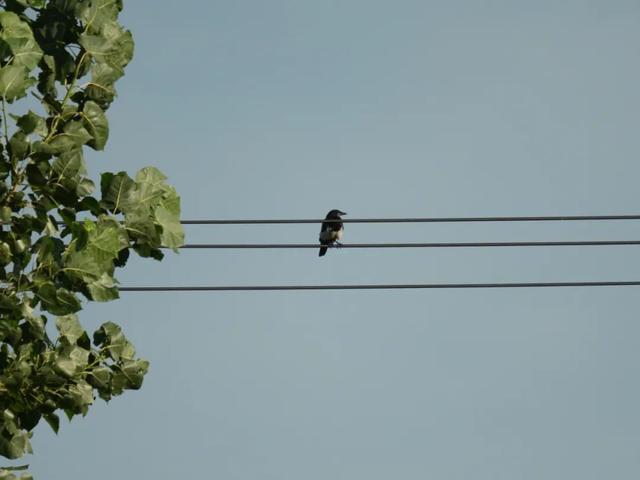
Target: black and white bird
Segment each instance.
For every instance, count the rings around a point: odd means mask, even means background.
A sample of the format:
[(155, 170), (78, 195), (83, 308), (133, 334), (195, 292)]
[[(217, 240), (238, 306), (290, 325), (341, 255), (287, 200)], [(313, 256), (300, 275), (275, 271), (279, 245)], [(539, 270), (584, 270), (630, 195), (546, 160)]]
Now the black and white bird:
[(341, 220), (341, 215), (346, 215), (346, 213), (336, 209), (332, 210), (326, 215), (325, 220), (335, 220), (331, 222), (326, 221), (322, 223), (321, 230), (319, 236), (319, 241), (322, 246), (319, 251), (319, 256), (323, 256), (326, 254), (328, 247), (326, 247), (335, 245), (340, 246), (339, 242), (342, 238), (344, 230), (344, 226), (342, 222), (334, 221), (337, 220)]

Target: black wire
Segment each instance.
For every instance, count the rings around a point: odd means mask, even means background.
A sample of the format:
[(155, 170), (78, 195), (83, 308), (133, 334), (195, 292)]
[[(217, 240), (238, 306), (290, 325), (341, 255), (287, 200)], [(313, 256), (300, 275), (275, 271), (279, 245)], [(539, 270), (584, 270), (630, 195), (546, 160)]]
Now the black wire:
[[(213, 219), (191, 220), (181, 220), (180, 224), (187, 225), (247, 225), (270, 224), (300, 224), (335, 223), (339, 222), (344, 223), (457, 223), (480, 222), (542, 222), (565, 221), (593, 221), (640, 220), (640, 215), (627, 214), (625, 215), (584, 215), (562, 216), (499, 216), (477, 217), (418, 217), (396, 218), (353, 218), (331, 219)], [(0, 225), (10, 224), (12, 222), (4, 222), (0, 221)], [(56, 221), (60, 226), (65, 224), (61, 221)]]
[(322, 246), (330, 248), (463, 248), (486, 247), (545, 247), (568, 246), (617, 246), (640, 245), (640, 240), (608, 240), (604, 241), (533, 241), (511, 242), (440, 242), (418, 243), (360, 243), (344, 244), (339, 247), (333, 245), (281, 243), (263, 244), (185, 244), (180, 248), (185, 249), (316, 249)]
[(377, 290), (400, 289), (478, 289), (501, 288), (540, 288), (563, 287), (640, 286), (640, 281), (593, 281), (591, 282), (548, 282), (494, 283), (455, 283), (433, 284), (370, 284), (348, 285), (294, 285), (246, 286), (156, 286), (122, 287), (118, 289), (123, 292), (195, 292), (218, 291), (283, 291), (306, 290)]
[(320, 219), (235, 219), (223, 220), (219, 219), (201, 220), (181, 220), (182, 225), (215, 225), (248, 224), (300, 224), (330, 222), (355, 223), (438, 223), (491, 222), (535, 222), (558, 221), (595, 221), (618, 220), (640, 220), (640, 215), (578, 215), (576, 216), (503, 216), (481, 217), (425, 217), (403, 218), (348, 218), (332, 220)]

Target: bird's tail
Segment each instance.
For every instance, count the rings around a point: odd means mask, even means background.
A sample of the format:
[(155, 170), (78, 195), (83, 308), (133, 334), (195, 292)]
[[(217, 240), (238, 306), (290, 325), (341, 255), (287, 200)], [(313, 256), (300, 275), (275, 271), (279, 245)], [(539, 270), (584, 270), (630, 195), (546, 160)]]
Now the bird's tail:
[(325, 255), (328, 249), (329, 248), (322, 246), (319, 251), (319, 256), (321, 257)]

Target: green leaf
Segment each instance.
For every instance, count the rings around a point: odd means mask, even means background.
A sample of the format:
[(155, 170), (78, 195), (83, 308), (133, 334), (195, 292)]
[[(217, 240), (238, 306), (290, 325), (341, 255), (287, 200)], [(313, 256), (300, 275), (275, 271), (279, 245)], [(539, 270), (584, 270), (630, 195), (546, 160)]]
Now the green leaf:
[(53, 152), (58, 154), (63, 153), (78, 147), (81, 147), (93, 138), (81, 121), (71, 121), (66, 124), (62, 132), (55, 135), (49, 144), (53, 148)]
[(107, 274), (111, 278), (114, 270), (114, 262), (118, 257), (120, 250), (128, 245), (128, 238), (124, 229), (120, 223), (114, 219), (102, 216), (97, 223), (87, 221), (84, 225), (88, 233), (88, 237), (85, 247), (80, 250), (75, 242), (71, 243), (65, 253), (64, 258), (68, 275), (82, 280), (93, 287), (97, 295), (101, 298), (105, 295), (109, 295), (109, 283), (103, 275)]
[(0, 206), (0, 221), (5, 222), (10, 222), (11, 220), (12, 212), (11, 208), (10, 208), (6, 206), (2, 206), (1, 208)]
[(104, 302), (114, 300), (119, 298), (119, 294), (116, 281), (112, 276), (105, 272), (98, 279), (88, 283), (88, 287), (92, 300), (100, 302)]
[(76, 366), (73, 361), (69, 358), (65, 357), (61, 357), (56, 360), (55, 366), (57, 372), (63, 375), (68, 378), (72, 378), (76, 372)]
[[(43, 236), (34, 244), (34, 250), (37, 254), (38, 263), (39, 267), (48, 267), (52, 271), (58, 271), (61, 260), (61, 255), (64, 250), (64, 243), (61, 239), (50, 236)], [(48, 235), (54, 235), (57, 233), (54, 232)]]
[(86, 178), (82, 178), (78, 184), (76, 190), (76, 194), (80, 197), (85, 197), (91, 195), (95, 190), (95, 184), (90, 180)]
[(73, 377), (88, 366), (89, 351), (75, 345), (64, 347), (59, 353), (55, 365), (57, 371), (69, 378)]
[(77, 341), (85, 332), (80, 324), (76, 315), (67, 315), (56, 318), (56, 326), (59, 332), (60, 336), (65, 338), (69, 345), (74, 345)]
[(122, 368), (122, 372), (125, 376), (127, 380), (126, 387), (128, 389), (138, 390), (142, 385), (144, 376), (148, 371), (149, 364), (147, 361), (139, 360), (131, 360), (125, 362)]
[(28, 72), (36, 68), (43, 54), (41, 49), (35, 40), (29, 24), (22, 21), (14, 12), (0, 12), (0, 25), (2, 28), (0, 32), (0, 38), (9, 48), (13, 56), (11, 63), (16, 66), (21, 66)]
[(52, 282), (44, 282), (38, 286), (36, 293), (37, 298), (41, 300), (43, 309), (55, 315), (66, 315), (74, 313), (81, 309), (81, 305), (79, 301), (73, 293), (64, 288), (56, 288)]
[(31, 435), (25, 431), (15, 433), (8, 441), (6, 438), (0, 437), (0, 454), (10, 459), (16, 459), (22, 457), (24, 454), (32, 452), (29, 439)]
[(104, 213), (100, 206), (99, 202), (95, 198), (91, 197), (84, 197), (79, 203), (76, 208), (77, 212), (87, 211), (91, 212), (93, 215), (98, 216), (103, 213)]
[(47, 131), (46, 124), (45, 120), (40, 116), (29, 110), (28, 113), (17, 118), (16, 123), (19, 128), (27, 135), (32, 133), (36, 133), (43, 137), (47, 135)]
[(117, 70), (122, 70), (131, 60), (133, 56), (134, 43), (130, 32), (125, 30), (116, 23), (108, 23), (103, 25), (102, 31), (99, 35), (86, 33), (79, 37), (79, 44), (93, 57), (97, 63), (104, 63)]
[(75, 183), (79, 182), (81, 178), (86, 172), (85, 162), (83, 157), (82, 150), (78, 148), (74, 148), (71, 150), (67, 151), (54, 161), (52, 165), (52, 170), (57, 176), (56, 181), (61, 182), (67, 180), (71, 180)]
[(118, 395), (122, 394), (127, 387), (128, 383), (128, 380), (126, 376), (123, 372), (117, 371), (116, 373), (115, 371), (111, 380), (111, 393), (114, 395)]
[(126, 264), (128, 260), (130, 255), (130, 250), (127, 248), (123, 248), (119, 253), (118, 257), (114, 262), (115, 266), (120, 268), (126, 266)]
[(180, 199), (175, 190), (165, 183), (166, 178), (159, 170), (153, 167), (148, 167), (139, 171), (135, 180), (136, 185), (135, 189), (130, 188), (121, 203), (121, 208), (124, 212), (126, 225), (133, 231), (131, 234), (139, 243), (146, 244), (153, 249), (162, 245), (176, 250), (184, 243), (184, 232), (180, 220)]
[(115, 68), (103, 63), (97, 63), (92, 66), (91, 71), (92, 77), (85, 90), (85, 94), (87, 98), (95, 102), (104, 108), (108, 107), (110, 103), (114, 100), (116, 93), (114, 86), (115, 82), (124, 75), (124, 71), (120, 68)]
[(135, 182), (124, 172), (119, 172), (118, 174), (106, 173), (102, 175), (101, 181), (102, 201), (103, 205), (114, 213), (118, 213), (122, 208), (122, 204), (127, 201), (132, 192), (136, 187)]
[(0, 95), (6, 99), (11, 104), (15, 99), (23, 97), (26, 95), (26, 89), (33, 85), (35, 81), (34, 79), (30, 78), (27, 70), (24, 66), (18, 65), (8, 65), (0, 68)]
[(78, 16), (85, 25), (85, 30), (91, 33), (98, 33), (103, 29), (105, 25), (116, 21), (119, 13), (122, 9), (122, 0), (94, 0), (90, 2), (80, 4), (81, 10)]
[[(50, 167), (48, 162), (34, 162), (27, 165), (27, 179), (31, 185), (40, 187), (46, 185)], [(37, 202), (41, 204), (42, 206), (42, 202)]]
[(109, 389), (112, 375), (112, 369), (106, 366), (99, 366), (92, 369), (90, 374), (88, 378), (89, 383), (96, 388), (102, 391), (106, 391)]
[(151, 205), (155, 204), (157, 200), (161, 199), (167, 187), (165, 181), (167, 177), (155, 167), (147, 167), (140, 170), (137, 174), (135, 178), (137, 186), (137, 194), (133, 200), (134, 201), (139, 201), (143, 203)]
[(27, 453), (32, 453), (30, 442), (30, 433), (20, 429), (17, 424), (17, 420), (15, 415), (9, 409), (5, 409), (2, 413), (2, 421), (0, 425), (0, 455), (10, 459), (15, 459), (20, 457)]
[(95, 189), (94, 183), (90, 179), (86, 178), (86, 168), (82, 148), (74, 148), (61, 154), (54, 162), (52, 166), (52, 181), (57, 185), (63, 188), (69, 194), (74, 201), (74, 206), (80, 197), (84, 197), (92, 194)]
[(45, 322), (43, 317), (39, 315), (34, 314), (33, 308), (26, 302), (24, 302), (21, 307), (23, 316), (31, 327), (35, 337), (42, 340), (45, 336)]
[(68, 409), (75, 413), (80, 413), (84, 415), (88, 410), (88, 406), (92, 404), (94, 400), (93, 393), (93, 389), (90, 384), (83, 380), (79, 380), (78, 382), (70, 386), (64, 401)]
[(79, 197), (85, 197), (92, 194), (95, 189), (95, 186), (92, 181), (85, 177), (86, 171), (84, 156), (81, 148), (75, 148), (61, 154), (52, 165), (52, 172), (58, 176), (53, 176), (53, 181), (59, 186), (63, 187), (74, 199), (76, 203)]
[(109, 131), (108, 122), (103, 110), (94, 101), (89, 101), (84, 104), (83, 115), (84, 124), (87, 130), (93, 138), (87, 144), (98, 151), (103, 150), (108, 139)]
[(30, 144), (29, 140), (26, 136), (22, 131), (17, 131), (11, 138), (9, 144), (10, 157), (14, 162), (21, 161), (27, 157), (30, 151)]
[(59, 416), (54, 413), (48, 413), (43, 415), (43, 417), (45, 420), (49, 425), (54, 432), (54, 433), (58, 434), (59, 430), (60, 422)]
[(1, 242), (0, 245), (0, 265), (6, 265), (11, 262), (12, 257), (11, 253), (11, 249), (7, 243)]
[(30, 474), (26, 473), (19, 476), (19, 477), (15, 475), (11, 472), (18, 472), (27, 470), (29, 467), (29, 465), (20, 465), (22, 466), (0, 467), (0, 480), (33, 480), (33, 478)]
[(174, 252), (178, 252), (178, 248), (184, 244), (184, 229), (180, 222), (180, 200), (176, 193), (168, 197), (156, 210), (156, 220), (162, 228), (162, 245), (171, 248)]
[(28, 7), (41, 8), (45, 6), (46, 2), (46, 0), (17, 0), (19, 4), (24, 5), (22, 6)]
[(19, 476), (19, 477), (13, 474), (5, 467), (6, 468), (0, 468), (0, 480), (33, 480), (33, 476), (29, 474), (24, 474)]
[(82, 309), (81, 304), (74, 293), (73, 293), (64, 288), (58, 288), (56, 293), (58, 302), (56, 310), (48, 309), (48, 311), (56, 315), (64, 315), (74, 313)]
[(111, 322), (105, 322), (94, 334), (94, 343), (98, 346), (108, 349), (108, 354), (114, 361), (127, 360), (133, 360), (135, 354), (135, 350), (132, 344), (127, 340), (119, 326)]
[(104, 24), (103, 31), (103, 36), (109, 42), (113, 44), (113, 48), (105, 58), (107, 64), (115, 68), (124, 69), (133, 58), (134, 50), (134, 43), (132, 35), (130, 31), (124, 29), (116, 23)]

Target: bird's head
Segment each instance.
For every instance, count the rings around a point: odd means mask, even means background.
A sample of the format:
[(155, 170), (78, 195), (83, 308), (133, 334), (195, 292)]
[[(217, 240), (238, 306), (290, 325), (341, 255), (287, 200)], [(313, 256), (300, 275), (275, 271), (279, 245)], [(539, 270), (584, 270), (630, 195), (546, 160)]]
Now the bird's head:
[(326, 219), (339, 219), (341, 215), (346, 215), (346, 213), (336, 209), (333, 209), (327, 214)]

